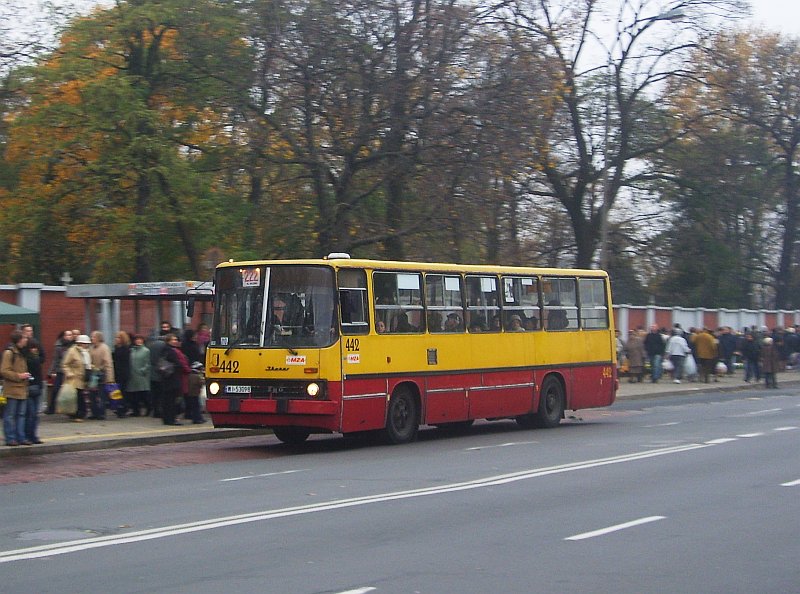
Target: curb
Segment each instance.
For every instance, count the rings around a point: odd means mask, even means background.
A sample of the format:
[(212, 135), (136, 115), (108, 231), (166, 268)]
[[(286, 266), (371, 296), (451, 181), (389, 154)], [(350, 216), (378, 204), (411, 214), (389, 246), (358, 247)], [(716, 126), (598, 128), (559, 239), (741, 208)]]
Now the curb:
[[(640, 392), (635, 394), (625, 395), (617, 394), (616, 400), (647, 400), (667, 396), (671, 397), (685, 395), (693, 395), (712, 392), (729, 392), (750, 390), (761, 388), (767, 390), (762, 383), (745, 383), (734, 385), (721, 385), (716, 383), (704, 384), (706, 383), (697, 384), (697, 387), (690, 383), (686, 388), (682, 389), (665, 390), (651, 393), (644, 393)], [(800, 378), (795, 379), (785, 379), (779, 384), (778, 388), (795, 385), (800, 383)]]
[(19, 446), (11, 448), (5, 447), (0, 449), (0, 458), (23, 458), (33, 456), (50, 454), (112, 449), (173, 443), (180, 443), (205, 440), (226, 439), (258, 435), (271, 434), (271, 430), (265, 429), (214, 429), (216, 430), (172, 434), (166, 435), (144, 435), (140, 437), (130, 437), (107, 439), (99, 438), (60, 444), (50, 444), (46, 443), (36, 446)]

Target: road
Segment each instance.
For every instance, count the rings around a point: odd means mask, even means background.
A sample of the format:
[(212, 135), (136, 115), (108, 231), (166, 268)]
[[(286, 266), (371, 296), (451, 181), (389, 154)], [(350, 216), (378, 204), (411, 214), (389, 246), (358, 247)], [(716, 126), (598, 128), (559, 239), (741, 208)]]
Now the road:
[(606, 410), (583, 411), (554, 430), (524, 431), (507, 422), (478, 424), (468, 434), (443, 436), (438, 430), (424, 430), (415, 444), (391, 447), (333, 437), (316, 439), (299, 449), (280, 445), (268, 437), (43, 456), (38, 461), (7, 460), (0, 464), (2, 517), (0, 524), (0, 590), (5, 593), (134, 592), (416, 593), (555, 592), (797, 592), (800, 581), (800, 389), (763, 390), (621, 402)]

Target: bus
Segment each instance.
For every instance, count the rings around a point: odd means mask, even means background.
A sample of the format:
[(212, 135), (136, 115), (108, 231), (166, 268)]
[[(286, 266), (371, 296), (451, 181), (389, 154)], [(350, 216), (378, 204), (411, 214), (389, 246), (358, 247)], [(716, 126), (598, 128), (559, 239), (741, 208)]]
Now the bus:
[(556, 427), (567, 411), (612, 405), (618, 386), (613, 315), (609, 279), (605, 271), (351, 259), (346, 253), (319, 259), (225, 262), (216, 267), (213, 328), (206, 354), (206, 407), (216, 428), (269, 428), (284, 443), (301, 443), (314, 433), (382, 432), (391, 444), (413, 441), (421, 425), (463, 429), (478, 419), (514, 419), (521, 427)]

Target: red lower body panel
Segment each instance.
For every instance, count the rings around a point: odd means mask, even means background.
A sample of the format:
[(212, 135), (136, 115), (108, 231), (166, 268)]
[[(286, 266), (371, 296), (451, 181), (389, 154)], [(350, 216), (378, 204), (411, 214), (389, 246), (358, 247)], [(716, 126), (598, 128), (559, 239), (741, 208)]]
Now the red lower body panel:
[(412, 375), (381, 378), (356, 378), (329, 384), (329, 400), (289, 400), (254, 398), (208, 398), (206, 405), (216, 427), (254, 427), (299, 426), (326, 431), (347, 433), (385, 428), (387, 406), (391, 395), (399, 385), (405, 385), (419, 397), (421, 423), (438, 424), (485, 418), (505, 418), (537, 412), (539, 397), (538, 390), (547, 375), (557, 376), (563, 384), (566, 410), (606, 406), (614, 402), (617, 385), (616, 369), (607, 364), (549, 369), (492, 371), (421, 376)]

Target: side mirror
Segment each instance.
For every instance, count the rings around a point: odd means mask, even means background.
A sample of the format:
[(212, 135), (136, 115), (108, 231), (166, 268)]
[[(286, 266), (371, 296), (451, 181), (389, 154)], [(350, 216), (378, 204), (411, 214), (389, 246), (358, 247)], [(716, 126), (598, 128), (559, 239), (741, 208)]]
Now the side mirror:
[(193, 298), (189, 298), (187, 302), (186, 309), (186, 314), (188, 318), (192, 318), (194, 314), (195, 306), (195, 299)]

